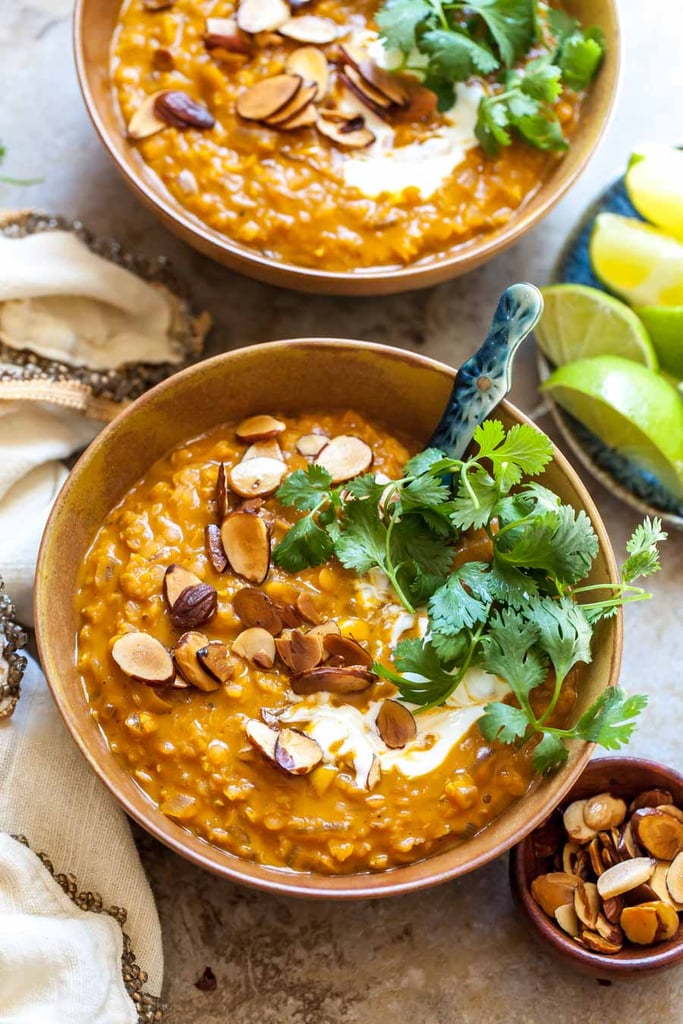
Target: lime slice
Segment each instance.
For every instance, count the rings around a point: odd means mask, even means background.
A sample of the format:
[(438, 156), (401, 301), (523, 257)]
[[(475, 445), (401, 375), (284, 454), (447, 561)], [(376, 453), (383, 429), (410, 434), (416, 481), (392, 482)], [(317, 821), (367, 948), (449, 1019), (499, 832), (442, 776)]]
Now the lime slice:
[(576, 360), (602, 355), (617, 355), (644, 364), (654, 370), (658, 368), (657, 356), (644, 326), (632, 310), (619, 300), (598, 289), (576, 284), (561, 284), (543, 288), (544, 308), (542, 317), (535, 331), (536, 340), (543, 353), (557, 366)]
[(643, 217), (679, 240), (683, 241), (683, 151), (662, 145), (653, 145), (642, 147), (639, 152), (633, 154), (625, 179), (626, 190), (634, 206)]
[(611, 213), (601, 213), (596, 218), (590, 241), (590, 258), (595, 273), (608, 288), (621, 296), (632, 306), (683, 306), (683, 245), (655, 228), (634, 219)]
[(683, 400), (677, 390), (666, 380), (643, 365), (615, 356), (605, 355), (570, 363), (556, 370), (540, 387), (548, 392), (570, 413), (605, 443), (644, 469), (652, 473), (673, 496), (683, 499)]
[(639, 308), (635, 311), (648, 331), (653, 345), (658, 356), (661, 368), (679, 381), (683, 380), (683, 306), (673, 307), (660, 307), (652, 306)]

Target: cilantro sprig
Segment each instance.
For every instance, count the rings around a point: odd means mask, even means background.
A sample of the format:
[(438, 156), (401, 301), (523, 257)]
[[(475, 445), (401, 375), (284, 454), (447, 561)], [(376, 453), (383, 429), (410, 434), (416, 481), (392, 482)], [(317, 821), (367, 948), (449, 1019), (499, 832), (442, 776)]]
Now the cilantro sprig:
[[(580, 738), (615, 749), (629, 739), (646, 699), (611, 688), (569, 728), (556, 725), (558, 703), (568, 676), (577, 664), (590, 662), (593, 630), (598, 620), (615, 614), (620, 605), (652, 596), (634, 582), (659, 571), (658, 544), (666, 538), (658, 519), (645, 519), (630, 538), (619, 584), (584, 584), (598, 553), (598, 541), (587, 514), (562, 503), (558, 496), (531, 477), (541, 474), (552, 457), (551, 441), (530, 425), (519, 423), (506, 432), (501, 422), (490, 419), (476, 429), (469, 455), (453, 460), (437, 449), (427, 449), (409, 460), (400, 479), (384, 484), (369, 474), (335, 487), (324, 468), (313, 465), (293, 473), (275, 494), (280, 502), (303, 513), (274, 551), (275, 563), (293, 572), (337, 557), (344, 566), (361, 574), (380, 568), (387, 576), (408, 611), (427, 606), (429, 629), (426, 637), (405, 639), (396, 645), (392, 667), (377, 662), (375, 671), (396, 685), (401, 697), (423, 711), (443, 704), (457, 689), (472, 665), (503, 679), (511, 689), (511, 701), (488, 703), (478, 726), (486, 739), (518, 744), (534, 741), (534, 764), (539, 771), (547, 771), (567, 758), (566, 740)], [(457, 547), (472, 530), (488, 540), (489, 558), (455, 563)]]
[[(576, 91), (586, 89), (597, 72), (605, 54), (605, 38), (599, 27), (582, 28), (576, 19), (540, 0), (470, 0), (463, 2), (436, 0), (386, 0), (375, 18), (386, 46), (403, 54), (403, 63), (397, 70), (414, 72), (437, 95), (439, 109), (448, 110), (454, 105), (456, 85), (475, 76), (489, 78), (488, 94), (480, 101), (475, 133), (484, 150), (491, 156), (512, 143), (515, 134), (540, 150), (563, 151), (569, 146), (554, 108), (565, 86)], [(546, 51), (517, 67), (533, 51)]]

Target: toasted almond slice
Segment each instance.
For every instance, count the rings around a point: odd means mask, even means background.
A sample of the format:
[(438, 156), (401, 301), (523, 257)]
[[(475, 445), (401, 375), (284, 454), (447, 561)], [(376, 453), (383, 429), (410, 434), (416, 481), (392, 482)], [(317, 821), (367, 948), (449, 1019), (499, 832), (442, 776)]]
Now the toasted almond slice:
[(169, 653), (160, 641), (148, 634), (141, 632), (130, 632), (116, 639), (112, 647), (112, 657), (121, 670), (131, 678), (152, 685), (166, 685), (172, 683), (175, 673), (173, 662)]
[(230, 53), (239, 53), (248, 54), (251, 50), (250, 41), (241, 30), (235, 18), (218, 18), (208, 17), (205, 21), (204, 43), (207, 50), (212, 51), (217, 49), (224, 50)]
[(412, 85), (410, 93), (410, 98), (407, 106), (396, 108), (392, 115), (392, 121), (396, 124), (404, 123), (409, 124), (421, 121), (428, 122), (436, 113), (438, 98), (433, 91), (422, 86)]
[(276, 649), (273, 637), (267, 630), (259, 627), (252, 627), (241, 632), (232, 644), (232, 653), (241, 657), (260, 668), (271, 669), (274, 665)]
[(358, 73), (366, 83), (384, 96), (390, 103), (399, 107), (407, 107), (411, 99), (411, 93), (410, 84), (405, 80), (381, 68), (369, 59), (367, 53), (347, 43), (343, 43), (340, 47), (341, 52), (346, 64)]
[(320, 624), (322, 620), (322, 616), (316, 607), (310, 594), (304, 591), (297, 596), (296, 603), (296, 609), (301, 618), (314, 625)]
[(604, 900), (627, 892), (648, 881), (654, 872), (657, 863), (653, 858), (641, 857), (621, 862), (608, 869), (598, 878), (597, 883), (598, 892)]
[[(314, 97), (315, 101), (321, 101), (327, 93), (329, 85), (329, 68), (326, 56), (321, 50), (314, 46), (304, 46), (292, 51), (287, 58), (285, 65), (285, 71), (290, 74), (300, 76), (305, 83), (316, 84), (316, 92)], [(306, 435), (316, 437), (320, 435)]]
[(312, 629), (308, 630), (310, 634), (319, 635), (323, 638), (323, 660), (327, 660), (330, 656), (324, 645), (324, 639), (327, 635), (332, 634), (341, 635), (341, 631), (338, 623), (334, 620), (327, 620), (316, 625)]
[(302, 618), (296, 606), (289, 602), (276, 602), (275, 605), (282, 621), (283, 627), (289, 629), (298, 629), (302, 623)]
[(291, 18), (279, 27), (279, 34), (302, 43), (324, 45), (334, 42), (339, 33), (339, 26), (330, 19), (313, 15), (304, 15)]
[[(286, 424), (270, 415), (258, 414), (241, 421), (235, 429), (236, 436), (241, 441), (252, 443), (258, 441), (264, 441), (275, 437), (286, 429)], [(295, 92), (299, 90), (301, 82), (296, 80), (296, 76), (289, 76), (275, 76), (294, 80)], [(274, 79), (268, 79), (271, 83)]]
[(205, 672), (197, 656), (199, 650), (208, 644), (208, 638), (200, 632), (194, 631), (188, 631), (182, 635), (174, 647), (173, 656), (177, 669), (185, 680), (192, 685), (203, 691), (210, 692), (219, 688), (218, 682)]
[(579, 923), (573, 903), (568, 903), (556, 908), (554, 915), (555, 919), (562, 930), (573, 937), (577, 936), (580, 930)]
[(184, 91), (178, 90), (167, 90), (157, 94), (154, 103), (154, 111), (157, 117), (168, 124), (179, 129), (193, 128), (203, 130), (211, 129), (215, 124), (215, 119), (208, 109)]
[(600, 900), (597, 887), (594, 883), (584, 881), (579, 879), (574, 894), (574, 906), (579, 920), (587, 927), (592, 930), (595, 930), (598, 916), (600, 912)]
[(368, 650), (352, 638), (343, 636), (333, 631), (323, 637), (323, 644), (328, 656), (340, 659), (342, 664), (349, 666), (364, 666), (368, 668), (372, 666), (373, 659)]
[(237, 15), (237, 23), (242, 30), (251, 34), (263, 32), (274, 32), (290, 19), (290, 10), (288, 4), (281, 0), (240, 0)]
[(638, 847), (634, 838), (630, 820), (622, 827), (616, 847), (617, 853), (621, 860), (626, 860), (641, 856), (642, 852)]
[(666, 871), (666, 887), (677, 911), (683, 910), (683, 853), (679, 853), (671, 863)]
[(287, 471), (286, 466), (281, 460), (260, 456), (240, 463), (232, 467), (229, 472), (229, 480), (232, 490), (242, 497), (267, 496), (273, 493), (281, 482)]
[(643, 945), (649, 945), (653, 943), (659, 926), (659, 920), (655, 907), (651, 904), (642, 904), (634, 907), (626, 907), (621, 914), (620, 925), (627, 939), (634, 944)]
[(311, 101), (305, 108), (286, 120), (280, 123), (267, 122), (274, 128), (284, 131), (292, 131), (301, 128), (314, 126), (317, 122), (318, 114)]
[(227, 476), (227, 469), (225, 463), (219, 463), (216, 486), (216, 499), (218, 518), (220, 522), (230, 513), (231, 509), (230, 495)]
[(278, 738), (278, 731), (270, 727), (263, 722), (256, 719), (249, 719), (246, 724), (245, 731), (248, 740), (267, 758), (271, 761), (275, 762), (275, 750)]
[(569, 837), (580, 844), (588, 843), (597, 835), (597, 831), (587, 826), (584, 816), (584, 808), (587, 802), (586, 800), (578, 800), (570, 804), (564, 812), (563, 817), (564, 826)]
[(287, 104), (271, 116), (264, 119), (266, 124), (273, 126), (278, 126), (291, 120), (306, 109), (314, 98), (318, 87), (315, 84), (305, 83), (301, 87)]
[(284, 458), (279, 443), (275, 438), (265, 440), (257, 441), (249, 445), (242, 458), (242, 462), (249, 461), (256, 458), (264, 457), (278, 460), (284, 462)]
[(276, 639), (276, 649), (279, 656), (292, 673), (297, 674), (314, 668), (319, 665), (323, 658), (323, 646), (321, 636), (304, 633), (299, 630), (289, 630)]
[(317, 130), (324, 136), (343, 148), (354, 149), (365, 149), (375, 141), (374, 133), (367, 128), (361, 127), (351, 131), (344, 132), (344, 122), (338, 122), (319, 115), (317, 123)]
[(263, 722), (270, 727), (274, 729), (278, 729), (280, 725), (280, 717), (287, 708), (280, 708), (264, 707), (262, 706), (259, 710), (260, 715)]
[(676, 818), (657, 809), (647, 807), (635, 811), (630, 820), (635, 839), (646, 851), (659, 860), (672, 861), (679, 853), (683, 852), (683, 823)]
[(214, 587), (204, 582), (193, 586), (186, 587), (172, 607), (171, 616), (174, 626), (179, 629), (186, 630), (195, 629), (211, 620), (217, 612), (217, 593)]
[[(239, 95), (236, 102), (237, 113), (244, 119), (262, 121), (272, 116), (289, 104), (301, 87), (302, 79), (296, 75), (282, 74), (263, 79)], [(277, 429), (271, 433), (258, 433), (254, 435), (241, 437), (238, 427), (238, 437), (249, 442), (276, 435)], [(273, 417), (250, 417), (245, 423), (249, 423), (255, 420), (273, 420)]]
[(319, 744), (310, 736), (296, 729), (286, 727), (281, 729), (278, 735), (274, 753), (276, 763), (289, 774), (302, 775), (310, 773), (322, 760), (322, 750)]
[[(371, 686), (376, 680), (376, 675), (365, 668), (359, 667), (335, 667), (319, 666), (292, 676), (290, 680), (290, 685), (295, 694), (304, 695), (320, 692), (343, 693), (361, 692)], [(308, 636), (314, 631), (309, 631)]]
[(236, 593), (232, 599), (233, 610), (244, 626), (249, 628), (256, 627), (263, 628), (273, 636), (277, 636), (282, 631), (283, 625), (282, 616), (274, 603), (264, 592), (251, 587), (246, 587)]
[(620, 916), (625, 904), (623, 896), (617, 896), (604, 900), (602, 905), (605, 918), (612, 924), (618, 924)]
[(368, 100), (372, 103), (372, 108), (378, 107), (384, 110), (389, 110), (393, 105), (391, 100), (382, 92), (377, 89), (370, 83), (353, 67), (348, 66), (344, 69), (343, 76), (344, 82), (352, 84), (352, 89), (361, 100)]
[(220, 641), (211, 641), (197, 651), (197, 658), (206, 672), (220, 683), (227, 683), (232, 679), (235, 665), (227, 645)]
[(673, 817), (680, 822), (683, 823), (683, 810), (677, 806), (670, 804), (665, 804), (663, 805), (659, 805), (656, 809), (662, 813), (669, 815)]
[(630, 814), (639, 809), (647, 807), (657, 807), (662, 804), (669, 804), (673, 805), (674, 802), (672, 793), (668, 790), (661, 788), (654, 788), (640, 793), (632, 802), (629, 807)]
[(408, 743), (415, 739), (417, 732), (416, 721), (410, 710), (398, 701), (388, 699), (383, 701), (377, 716), (376, 723), (378, 732), (385, 745), (391, 749), (402, 749)]
[(210, 523), (205, 528), (205, 549), (207, 557), (211, 565), (215, 572), (220, 573), (224, 572), (227, 567), (228, 562), (223, 545), (221, 537), (220, 527), (216, 524)]
[(155, 104), (157, 97), (162, 93), (156, 92), (146, 96), (129, 121), (127, 128), (127, 135), (129, 139), (137, 141), (151, 136), (168, 127), (168, 122), (160, 118), (155, 110)]
[(373, 755), (366, 776), (358, 775), (356, 779), (357, 784), (369, 791), (375, 788), (381, 778), (381, 766), (379, 757)]
[(621, 951), (622, 945), (611, 942), (595, 932), (588, 930), (582, 930), (580, 934), (581, 943), (589, 949), (595, 952), (606, 955), (612, 955)]
[(361, 439), (353, 435), (338, 435), (331, 440), (315, 459), (315, 464), (321, 466), (329, 472), (332, 478), (332, 483), (337, 484), (347, 481), (366, 471), (372, 465), (373, 455), (371, 448)]
[(201, 579), (195, 574), (177, 563), (173, 563), (167, 567), (164, 577), (163, 584), (163, 592), (170, 609), (172, 610), (183, 591), (189, 587), (193, 587), (202, 583)]
[(571, 840), (564, 844), (562, 852), (562, 867), (563, 871), (569, 874), (577, 874), (577, 860), (580, 847), (575, 841)]
[(677, 912), (670, 903), (663, 901), (655, 901), (651, 904), (654, 908), (658, 919), (658, 926), (655, 941), (668, 941), (676, 936), (678, 932), (680, 923)]
[(316, 457), (328, 443), (329, 438), (323, 435), (315, 434), (308, 434), (300, 437), (296, 443), (296, 448), (299, 453), (307, 457)]
[(549, 917), (553, 917), (557, 908), (568, 903), (574, 903), (574, 893), (579, 881), (578, 877), (561, 872), (551, 872), (535, 877), (531, 884), (531, 894), (535, 901)]
[(610, 793), (606, 792), (594, 796), (588, 799), (584, 807), (583, 813), (585, 822), (588, 827), (600, 830), (604, 830), (621, 825), (626, 817), (626, 804), (623, 800), (613, 797)]
[(262, 518), (255, 514), (245, 511), (237, 511), (229, 515), (223, 522), (221, 529), (221, 538), (230, 566), (234, 572), (250, 582), (261, 583), (267, 576), (270, 563), (270, 545), (268, 529)]
[(618, 924), (609, 921), (604, 914), (598, 913), (596, 920), (595, 928), (602, 938), (620, 947), (623, 945), (624, 937), (623, 932)]

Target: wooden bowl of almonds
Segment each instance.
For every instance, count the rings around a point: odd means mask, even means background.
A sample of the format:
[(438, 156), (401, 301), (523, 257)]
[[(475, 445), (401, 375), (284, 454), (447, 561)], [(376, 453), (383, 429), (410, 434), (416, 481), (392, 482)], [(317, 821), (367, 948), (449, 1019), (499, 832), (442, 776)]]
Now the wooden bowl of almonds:
[(592, 760), (574, 788), (550, 818), (510, 853), (510, 879), (513, 896), (531, 932), (546, 943), (571, 966), (600, 978), (621, 978), (672, 966), (683, 961), (683, 775), (666, 766), (639, 758), (613, 757)]

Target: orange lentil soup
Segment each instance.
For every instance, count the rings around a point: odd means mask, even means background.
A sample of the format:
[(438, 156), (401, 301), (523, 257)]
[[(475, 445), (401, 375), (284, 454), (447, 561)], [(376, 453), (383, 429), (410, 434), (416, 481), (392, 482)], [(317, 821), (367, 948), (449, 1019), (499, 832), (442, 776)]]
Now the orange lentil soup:
[[(162, 12), (146, 10), (141, 0), (124, 0), (112, 52), (111, 78), (126, 126), (148, 96), (163, 90), (181, 90), (208, 109), (216, 123), (206, 130), (168, 126), (150, 137), (130, 142), (172, 195), (185, 209), (214, 230), (273, 259), (335, 272), (382, 266), (401, 266), (445, 251), (504, 224), (536, 192), (559, 158), (517, 141), (491, 159), (472, 141), (461, 162), (447, 170), (431, 191), (412, 182), (378, 193), (345, 175), (347, 161), (364, 159), (363, 155), (333, 143), (312, 125), (284, 131), (238, 116), (237, 99), (255, 84), (285, 71), (287, 58), (303, 44), (270, 32), (254, 35), (248, 56), (206, 48), (206, 18), (232, 18), (236, 5), (228, 0), (178, 0)], [(337, 69), (340, 41), (374, 29), (373, 17), (377, 4), (368, 0), (315, 0), (314, 15), (336, 22), (340, 39), (322, 48), (330, 62), (330, 82), (323, 105), (344, 103), (366, 119), (377, 137), (368, 153), (387, 146), (396, 150), (433, 138), (447, 123), (430, 105), (415, 104), (390, 124), (391, 138), (387, 142), (386, 129), (342, 84)], [(580, 112), (580, 97), (566, 90), (556, 112), (566, 134), (570, 139)], [(429, 169), (431, 155), (420, 157), (424, 171)], [(385, 186), (381, 165), (374, 176)]]
[[(274, 714), (294, 709), (288, 721), (302, 729), (311, 708), (325, 715), (364, 713), (397, 693), (391, 683), (377, 679), (361, 693), (292, 696), (289, 672), (281, 658), (265, 668), (231, 652), (229, 677), (205, 690), (184, 684), (180, 675), (156, 687), (133, 679), (118, 667), (111, 652), (118, 637), (143, 632), (171, 650), (184, 630), (171, 617), (163, 579), (169, 566), (178, 564), (218, 592), (214, 615), (200, 628), (207, 639), (231, 645), (244, 628), (232, 605), (236, 594), (248, 587), (262, 591), (279, 609), (305, 608), (309, 621), (298, 619), (302, 630), (332, 619), (342, 636), (358, 641), (370, 659), (388, 663), (398, 637), (420, 635), (420, 615), (409, 616), (381, 581), (345, 570), (336, 560), (291, 575), (271, 563), (264, 581), (257, 587), (229, 569), (217, 573), (205, 551), (205, 528), (221, 520), (216, 498), (219, 467), (243, 466), (247, 444), (236, 439), (235, 427), (224, 427), (179, 447), (157, 462), (108, 517), (96, 537), (83, 566), (77, 598), (82, 623), (77, 644), (78, 666), (93, 714), (119, 762), (158, 807), (181, 826), (230, 853), (262, 863), (303, 871), (342, 873), (386, 869), (424, 857), (477, 832), (527, 790), (532, 774), (530, 749), (486, 744), (473, 723), (421, 774), (405, 775), (391, 757), (402, 753), (383, 747), (382, 772), (369, 773), (339, 738), (329, 746), (328, 756), (305, 775), (290, 774), (247, 739), (249, 722), (263, 730)], [(374, 456), (372, 472), (396, 479), (416, 447), (387, 434), (354, 413), (299, 416), (287, 420), (284, 431), (266, 445), (279, 445), (288, 472), (305, 467), (311, 460), (298, 452), (296, 443), (306, 434), (353, 435), (368, 445)], [(298, 514), (269, 497), (250, 513), (267, 520), (271, 546), (281, 540)], [(414, 754), (427, 757), (437, 740), (420, 712)]]

